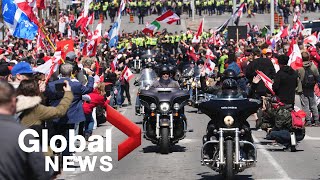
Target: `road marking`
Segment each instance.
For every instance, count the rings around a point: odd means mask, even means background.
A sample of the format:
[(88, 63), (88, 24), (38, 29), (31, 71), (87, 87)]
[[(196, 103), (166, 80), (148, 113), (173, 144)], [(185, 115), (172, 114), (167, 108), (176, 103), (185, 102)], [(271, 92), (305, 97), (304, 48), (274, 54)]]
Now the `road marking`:
[[(268, 152), (264, 146), (259, 144), (259, 148), (258, 150), (267, 157), (267, 158), (269, 162), (275, 169), (281, 177), (280, 179), (291, 179), (284, 169), (280, 166), (270, 153)], [(252, 133), (253, 140), (258, 143), (260, 143), (260, 142)]]
[(195, 142), (200, 141), (199, 139), (182, 139), (184, 140), (180, 140), (179, 143), (180, 145), (180, 143), (183, 144)]
[(304, 140), (320, 140), (320, 137), (313, 137), (306, 135), (305, 134)]

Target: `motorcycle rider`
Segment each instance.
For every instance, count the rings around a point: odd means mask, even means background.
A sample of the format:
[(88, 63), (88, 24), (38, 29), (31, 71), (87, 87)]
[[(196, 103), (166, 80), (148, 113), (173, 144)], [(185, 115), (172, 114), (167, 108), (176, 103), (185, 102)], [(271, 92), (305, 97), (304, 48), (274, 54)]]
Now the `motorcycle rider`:
[[(247, 96), (246, 92), (245, 92), (239, 88), (239, 84), (237, 82), (237, 78), (236, 73), (235, 71), (231, 69), (226, 69), (228, 70), (225, 70), (222, 77), (222, 81), (221, 85), (214, 88), (206, 88), (207, 92), (214, 92), (217, 96), (222, 97), (227, 97), (234, 96), (239, 98), (243, 98), (247, 97)], [(210, 120), (207, 126), (207, 133), (203, 138), (203, 144), (207, 141), (214, 140), (218, 140), (218, 137), (214, 136), (213, 132), (216, 127), (216, 122), (214, 119)], [(243, 134), (242, 139), (246, 140), (252, 143), (253, 143), (253, 140), (249, 123), (245, 120), (244, 123), (241, 128), (245, 131), (244, 136)], [(247, 152), (248, 159), (252, 158), (253, 160), (253, 154), (255, 153), (250, 150)], [(259, 82), (258, 77), (254, 77), (253, 80), (254, 84)], [(208, 146), (209, 148), (204, 152), (213, 152), (212, 147)], [(211, 159), (213, 155), (212, 153), (205, 153), (205, 155), (208, 154)]]
[(160, 72), (160, 76), (161, 76), (159, 80), (154, 82), (151, 87), (156, 88), (180, 88), (180, 87), (179, 83), (171, 78), (170, 77), (170, 70), (168, 66), (165, 65), (161, 67)]

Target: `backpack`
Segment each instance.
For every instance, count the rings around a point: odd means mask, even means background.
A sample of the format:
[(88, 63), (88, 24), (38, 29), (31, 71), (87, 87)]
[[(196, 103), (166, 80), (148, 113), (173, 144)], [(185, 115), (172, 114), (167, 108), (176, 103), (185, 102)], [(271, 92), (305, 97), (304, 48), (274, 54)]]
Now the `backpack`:
[(313, 89), (316, 83), (314, 75), (310, 67), (306, 67), (308, 68), (304, 68), (305, 72), (305, 75), (303, 80), (302, 81), (302, 87), (304, 88)]

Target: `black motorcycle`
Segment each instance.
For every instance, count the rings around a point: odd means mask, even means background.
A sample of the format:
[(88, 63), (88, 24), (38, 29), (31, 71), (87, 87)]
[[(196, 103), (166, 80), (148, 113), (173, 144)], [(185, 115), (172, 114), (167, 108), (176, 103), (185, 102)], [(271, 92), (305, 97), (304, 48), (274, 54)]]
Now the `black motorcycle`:
[(234, 175), (255, 164), (256, 160), (256, 149), (253, 143), (249, 124), (246, 120), (249, 116), (257, 111), (262, 104), (262, 102), (258, 100), (248, 98), (237, 90), (227, 90), (223, 91), (219, 91), (216, 95), (207, 95), (206, 99), (199, 104), (199, 109), (211, 118), (210, 122), (207, 129), (207, 135), (204, 136), (203, 145), (201, 152), (201, 164), (207, 166), (225, 176), (225, 179), (233, 179)]
[(143, 126), (144, 138), (151, 141), (151, 142), (160, 146), (160, 153), (165, 154), (169, 154), (170, 146), (177, 143), (184, 138), (187, 130), (187, 123), (186, 118), (184, 114), (184, 106), (186, 105), (189, 98), (189, 94), (185, 91), (175, 88), (151, 88), (148, 90), (140, 90), (139, 96), (141, 103), (144, 107), (144, 113)]

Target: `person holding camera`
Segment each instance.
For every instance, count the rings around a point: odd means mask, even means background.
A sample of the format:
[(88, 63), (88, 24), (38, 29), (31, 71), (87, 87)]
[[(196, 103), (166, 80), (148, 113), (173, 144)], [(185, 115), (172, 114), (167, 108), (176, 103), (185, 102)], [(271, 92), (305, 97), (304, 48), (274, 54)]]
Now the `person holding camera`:
[[(62, 83), (63, 85), (66, 79), (69, 83), (74, 97), (70, 107), (68, 110), (66, 115), (59, 119), (54, 120), (53, 126), (57, 134), (61, 134), (68, 139), (68, 129), (75, 129), (78, 124), (85, 121), (85, 117), (82, 105), (82, 95), (88, 94), (92, 92), (94, 83), (93, 75), (93, 71), (87, 71), (88, 78), (88, 82), (86, 86), (82, 85), (80, 82), (75, 79), (71, 79), (72, 72), (74, 67), (69, 63), (65, 63), (60, 66), (60, 73), (62, 77), (58, 80), (49, 83), (44, 94), (47, 98), (50, 105), (54, 107), (58, 105), (63, 97), (63, 89), (59, 88)], [(69, 148), (68, 146), (65, 151), (61, 154), (66, 156), (70, 155)], [(78, 128), (81, 130), (81, 127)]]

